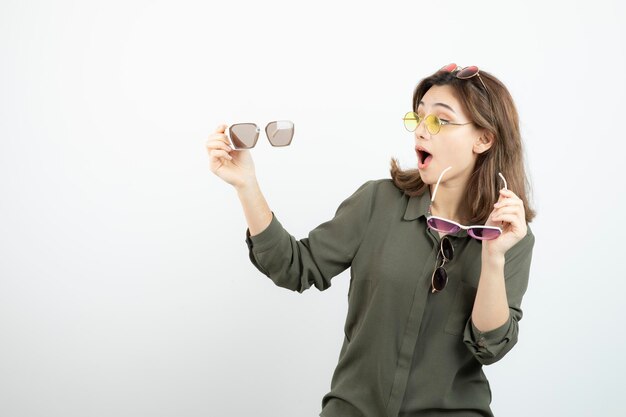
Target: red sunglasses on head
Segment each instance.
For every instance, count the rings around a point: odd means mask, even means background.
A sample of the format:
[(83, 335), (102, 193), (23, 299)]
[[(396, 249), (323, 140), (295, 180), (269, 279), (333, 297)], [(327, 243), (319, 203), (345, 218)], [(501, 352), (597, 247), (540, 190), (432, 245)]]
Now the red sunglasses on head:
[(492, 111), (492, 117), (493, 115), (493, 106), (489, 92), (480, 75), (478, 66), (468, 66), (461, 69), (456, 63), (451, 63), (441, 68), (436, 72), (446, 72), (453, 73), (456, 78), (463, 79), (469, 79), (475, 76), (477, 76), (484, 88), (488, 98)]
[(449, 72), (453, 72), (458, 71), (455, 75), (459, 78), (463, 79), (470, 78), (478, 74), (479, 70), (477, 66), (468, 66), (461, 69), (456, 63), (452, 63), (442, 67), (439, 71)]

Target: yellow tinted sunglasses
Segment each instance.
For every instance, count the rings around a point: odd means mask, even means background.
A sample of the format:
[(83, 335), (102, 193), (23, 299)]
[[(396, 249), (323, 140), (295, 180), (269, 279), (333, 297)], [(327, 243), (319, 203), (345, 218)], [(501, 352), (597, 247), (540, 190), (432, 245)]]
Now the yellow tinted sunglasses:
[(416, 112), (410, 111), (405, 114), (403, 118), (405, 128), (409, 131), (414, 132), (419, 125), (423, 120), (429, 133), (434, 135), (440, 132), (441, 126), (450, 125), (465, 125), (473, 122), (461, 123), (454, 123), (446, 120), (442, 120), (434, 114), (430, 114), (422, 118)]

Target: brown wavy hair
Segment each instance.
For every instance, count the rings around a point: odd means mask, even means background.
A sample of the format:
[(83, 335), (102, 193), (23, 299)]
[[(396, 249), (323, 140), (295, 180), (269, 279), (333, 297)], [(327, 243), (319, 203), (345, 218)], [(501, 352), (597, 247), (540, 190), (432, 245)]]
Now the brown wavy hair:
[[(529, 224), (537, 214), (529, 205), (528, 197), (531, 191), (524, 167), (524, 155), (517, 111), (510, 93), (500, 80), (482, 69), (479, 74), (489, 92), (489, 96), (477, 76), (467, 79), (459, 79), (449, 72), (437, 72), (421, 80), (414, 89), (412, 105), (413, 111), (417, 112), (418, 103), (432, 86), (451, 85), (467, 110), (472, 121), (480, 128), (484, 128), (494, 139), (492, 146), (486, 151), (478, 155), (473, 172), (470, 177), (462, 201), (466, 202), (470, 217), (464, 220), (471, 224), (485, 224), (493, 208), (493, 204), (498, 200), (501, 181), (497, 173), (501, 172), (507, 180), (507, 186), (523, 201), (526, 220)], [(392, 157), (390, 172), (394, 184), (408, 196), (421, 196), (430, 185), (423, 183), (418, 169), (403, 170), (399, 167), (398, 160)], [(493, 115), (491, 106), (490, 99), (493, 104)]]

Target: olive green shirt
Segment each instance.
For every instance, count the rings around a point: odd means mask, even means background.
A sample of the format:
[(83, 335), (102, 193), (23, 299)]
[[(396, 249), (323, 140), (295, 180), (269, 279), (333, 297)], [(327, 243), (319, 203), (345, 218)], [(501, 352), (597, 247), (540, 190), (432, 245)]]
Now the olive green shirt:
[(302, 293), (313, 285), (322, 292), (331, 286), (331, 279), (349, 267), (351, 276), (348, 293), (348, 309), (344, 329), (345, 336), (329, 391), (322, 399), (321, 417), (491, 416), (491, 389), (482, 368), (499, 360), (515, 345), (518, 335), (518, 322), (522, 317), (521, 302), (528, 283), (534, 237), (529, 226), (527, 235), (505, 254), (504, 276), (510, 312), (510, 319), (501, 327), (481, 333), (470, 319), (481, 271), (481, 242), (468, 236), (465, 230), (449, 235), (454, 248), (454, 259), (445, 265), (448, 276), (447, 286), (440, 292), (431, 293), (431, 279), (438, 255), (440, 235), (426, 226), (426, 215), (431, 198), (429, 190), (421, 196), (408, 197), (389, 179), (368, 180), (339, 205), (334, 218), (317, 226), (307, 237), (297, 241), (281, 224), (274, 213), (268, 227), (254, 237), (246, 230), (250, 261), (278, 286)]

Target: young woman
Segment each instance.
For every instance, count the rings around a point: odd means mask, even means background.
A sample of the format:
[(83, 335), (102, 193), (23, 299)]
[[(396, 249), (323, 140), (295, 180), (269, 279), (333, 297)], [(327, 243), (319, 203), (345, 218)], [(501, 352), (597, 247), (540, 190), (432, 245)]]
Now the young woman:
[(210, 136), (207, 145), (212, 172), (236, 188), (248, 223), (246, 237), (251, 263), (277, 285), (300, 293), (314, 285), (319, 291), (329, 288), (333, 277), (350, 267), (350, 280), (344, 340), (329, 391), (322, 399), (322, 417), (492, 416), (490, 387), (482, 368), (501, 359), (517, 343), (519, 321), (522, 317), (521, 302), (528, 283), (534, 237), (527, 223), (535, 216), (527, 201), (528, 184), (525, 173), (517, 110), (507, 89), (496, 77), (475, 67), (459, 68), (452, 63), (420, 81), (413, 92), (412, 111), (403, 116), (406, 129), (413, 131), (418, 168), (404, 171), (391, 159), (391, 178), (367, 181), (339, 205), (333, 219), (321, 224), (299, 241), (287, 232), (267, 205), (256, 180), (250, 151), (230, 149), (223, 124)]

